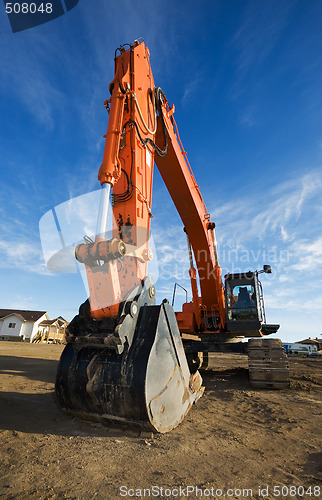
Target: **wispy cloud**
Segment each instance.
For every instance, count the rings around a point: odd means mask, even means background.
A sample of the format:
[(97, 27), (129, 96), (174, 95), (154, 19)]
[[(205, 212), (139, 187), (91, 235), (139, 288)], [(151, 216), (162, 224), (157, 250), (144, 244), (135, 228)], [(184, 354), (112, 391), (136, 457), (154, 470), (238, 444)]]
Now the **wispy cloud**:
[[(274, 293), (265, 293), (265, 302), (267, 307), (280, 310), (299, 311), (305, 311), (309, 313), (322, 310), (322, 295), (318, 293), (312, 298), (305, 293), (305, 287), (300, 291), (287, 287), (282, 287), (274, 286)], [(265, 290), (268, 289), (266, 282), (265, 284)]]
[(292, 265), (292, 269), (297, 271), (301, 271), (312, 272), (317, 273), (320, 268), (321, 270), (322, 262), (322, 235), (313, 241), (305, 239), (300, 240), (293, 244), (293, 252), (296, 259), (296, 263)]
[(254, 103), (253, 103), (248, 106), (241, 112), (240, 121), (241, 125), (249, 127), (259, 126), (260, 122), (258, 110), (258, 106)]
[[(276, 247), (293, 248), (299, 240), (304, 240), (305, 235), (310, 238), (320, 226), (320, 217), (321, 207), (320, 196), (322, 188), (322, 174), (320, 170), (312, 170), (307, 173), (283, 182), (266, 190), (264, 199), (260, 190), (256, 194), (253, 190), (250, 195), (240, 197), (218, 206), (208, 206), (209, 211), (213, 214), (213, 218), (217, 225), (217, 238), (219, 246), (223, 248), (237, 248), (241, 250), (250, 245), (250, 249), (255, 245), (266, 245), (270, 248)], [(172, 224), (165, 227), (153, 222), (157, 243), (167, 241), (167, 245), (161, 245), (165, 252), (169, 254), (164, 259), (174, 259), (179, 247), (186, 249), (186, 243), (181, 224), (178, 218), (178, 225)], [(162, 204), (160, 210), (162, 214)]]
[(183, 104), (198, 90), (198, 87), (202, 81), (202, 79), (201, 74), (196, 74), (193, 78), (189, 80), (187, 84), (186, 83), (181, 101), (182, 105)]
[[(266, 202), (263, 202), (261, 193), (255, 194), (222, 205), (218, 209), (214, 207), (213, 211), (217, 220), (222, 226), (219, 239), (227, 241), (234, 240), (242, 244), (245, 240), (256, 239), (263, 240), (274, 233), (276, 240), (291, 241), (295, 238), (294, 232), (298, 233), (302, 229), (297, 223), (303, 213), (304, 209), (310, 211), (318, 209), (322, 184), (322, 173), (318, 170), (312, 170), (311, 172), (293, 179), (286, 181), (271, 189), (266, 191), (265, 196)], [(317, 218), (312, 218), (310, 222), (314, 223)], [(312, 206), (308, 204), (315, 201)]]
[(229, 87), (230, 98), (234, 101), (234, 106), (238, 102), (239, 122), (241, 126), (249, 128), (263, 126), (269, 113), (268, 100), (271, 92), (268, 90), (281, 70), (275, 63), (274, 56), (279, 48), (279, 53), (283, 52), (283, 46), (279, 47), (280, 43), (285, 35), (285, 30), (290, 18), (293, 2), (279, 2), (275, 0), (268, 2), (259, 2), (255, 0), (247, 2), (241, 18), (240, 24), (230, 42), (231, 54), (231, 59), (233, 63), (232, 82)]
[(30, 309), (31, 310), (36, 309), (38, 308), (33, 297), (20, 294), (16, 294), (14, 301), (11, 300), (7, 302), (6, 301), (2, 302), (2, 306), (3, 308), (14, 309), (26, 310)]
[[(261, 268), (263, 264), (270, 264), (273, 269), (273, 275), (265, 275), (264, 286), (269, 318), (273, 318), (269, 309), (279, 309), (299, 310), (301, 303), (308, 304), (308, 282), (313, 273), (319, 277), (311, 287), (318, 298), (322, 279), (320, 271), (322, 263), (322, 240), (320, 223), (321, 211), (320, 195), (322, 187), (322, 174), (320, 170), (312, 170), (307, 173), (290, 179), (265, 190), (265, 197), (260, 193), (233, 200), (218, 207), (209, 207), (214, 214), (213, 219), (217, 225), (217, 234), (219, 257), (223, 272), (235, 272)], [(186, 240), (180, 220), (177, 224), (168, 214), (169, 223), (165, 226), (154, 221), (153, 228), (160, 269), (160, 277), (156, 287), (169, 297), (172, 293), (174, 282), (177, 281), (188, 289), (190, 298), (190, 288), (188, 272), (189, 264)], [(321, 299), (316, 299), (314, 303), (317, 311)], [(308, 306), (305, 310), (309, 312)]]
[(235, 48), (238, 54), (237, 61), (237, 68), (240, 79), (245, 78), (247, 73), (253, 66), (257, 66), (265, 61), (272, 51), (280, 39), (282, 31), (287, 23), (288, 14), (292, 6), (292, 2), (282, 3), (278, 1), (268, 2), (259, 2), (252, 0), (248, 5), (244, 13), (243, 20), (232, 41), (232, 44)]
[[(60, 49), (51, 44), (44, 36), (36, 32), (29, 36), (17, 37), (14, 39), (10, 38), (11, 43), (6, 45), (5, 50), (2, 47), (2, 62), (0, 70), (2, 91), (8, 95), (13, 97), (24, 106), (24, 107), (39, 123), (47, 128), (52, 128), (54, 124), (54, 115), (58, 109), (62, 112), (67, 103), (64, 93), (57, 82), (53, 80), (50, 64), (50, 59), (55, 57), (55, 51)], [(15, 70), (11, 69), (14, 62)]]
[(0, 268), (7, 269), (18, 269), (24, 272), (29, 272), (37, 274), (49, 274), (42, 257), (42, 253), (39, 244), (23, 241), (0, 241)]

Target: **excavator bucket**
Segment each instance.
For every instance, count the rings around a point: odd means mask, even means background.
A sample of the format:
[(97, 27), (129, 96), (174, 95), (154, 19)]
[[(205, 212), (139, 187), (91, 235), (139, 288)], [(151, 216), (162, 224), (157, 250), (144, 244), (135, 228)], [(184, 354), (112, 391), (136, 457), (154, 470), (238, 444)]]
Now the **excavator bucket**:
[[(107, 423), (133, 425), (144, 429), (162, 433), (170, 431), (182, 421), (194, 402), (202, 395), (203, 390), (201, 377), (199, 373), (190, 374), (173, 309), (168, 303), (158, 305), (144, 305), (138, 310), (132, 341), (125, 341), (120, 353), (110, 345), (84, 345), (76, 342), (68, 343), (61, 357), (56, 378), (56, 393), (59, 405), (63, 411), (76, 416), (83, 416), (87, 419), (100, 420)], [(126, 329), (131, 329), (128, 322)], [(86, 343), (91, 342), (87, 337)]]

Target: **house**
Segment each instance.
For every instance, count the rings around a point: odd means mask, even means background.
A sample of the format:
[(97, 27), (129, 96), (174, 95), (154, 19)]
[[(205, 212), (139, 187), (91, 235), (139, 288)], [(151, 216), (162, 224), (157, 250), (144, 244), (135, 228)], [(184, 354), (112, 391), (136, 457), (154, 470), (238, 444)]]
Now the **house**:
[(65, 343), (65, 330), (68, 323), (65, 319), (61, 317), (51, 320), (44, 320), (39, 323), (37, 335), (33, 338), (32, 342), (38, 343), (42, 342), (51, 343)]
[(315, 345), (318, 351), (321, 351), (322, 349), (322, 339), (320, 339), (317, 337), (314, 339), (313, 340), (310, 336), (309, 338), (301, 341), (298, 341), (298, 343), (302, 344), (313, 345), (311, 346)]
[(12, 309), (0, 309), (0, 340), (9, 340), (31, 342), (33, 338), (37, 335), (39, 325), (42, 321), (49, 320), (49, 314), (45, 311), (16, 310)]

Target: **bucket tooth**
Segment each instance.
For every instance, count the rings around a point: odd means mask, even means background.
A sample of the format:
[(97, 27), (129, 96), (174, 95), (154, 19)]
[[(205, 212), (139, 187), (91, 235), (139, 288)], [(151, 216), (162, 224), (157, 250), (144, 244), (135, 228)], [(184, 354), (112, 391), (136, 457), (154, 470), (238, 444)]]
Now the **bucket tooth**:
[(62, 354), (57, 373), (56, 384), (56, 393), (59, 406), (66, 412), (92, 419), (119, 424), (132, 424), (148, 430), (164, 433), (170, 431), (182, 421), (194, 402), (199, 398), (203, 391), (202, 380), (199, 371), (191, 377), (173, 309), (169, 304), (140, 306), (140, 308), (131, 345), (125, 344), (123, 352), (119, 353), (102, 345), (81, 346), (75, 343), (69, 343)]

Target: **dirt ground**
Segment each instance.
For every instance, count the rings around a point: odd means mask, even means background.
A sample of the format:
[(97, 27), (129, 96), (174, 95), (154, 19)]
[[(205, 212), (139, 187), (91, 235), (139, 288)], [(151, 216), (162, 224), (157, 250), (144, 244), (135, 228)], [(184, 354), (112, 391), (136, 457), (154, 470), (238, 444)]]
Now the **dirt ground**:
[(243, 356), (214, 355), (211, 360), (212, 371), (203, 372), (205, 393), (178, 428), (165, 435), (140, 435), (136, 432), (82, 422), (62, 414), (56, 406), (54, 394), (55, 372), (63, 346), (0, 342), (0, 496), (9, 499), (47, 499), (188, 498), (270, 498), (321, 498), (322, 482), (321, 422), (322, 358), (291, 358), (291, 388), (287, 390), (253, 390), (248, 384), (247, 359)]

